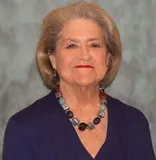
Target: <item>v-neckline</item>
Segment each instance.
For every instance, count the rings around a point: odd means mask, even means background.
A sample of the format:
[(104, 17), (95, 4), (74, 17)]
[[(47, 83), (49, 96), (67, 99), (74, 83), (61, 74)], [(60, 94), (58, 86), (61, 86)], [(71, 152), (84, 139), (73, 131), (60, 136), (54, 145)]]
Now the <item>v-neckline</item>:
[(94, 156), (93, 158), (91, 154), (90, 154), (82, 143), (77, 133), (71, 123), (71, 125), (70, 125), (72, 129), (73, 135), (73, 137), (76, 137), (72, 139), (76, 140), (75, 141), (74, 143), (76, 144), (76, 147), (77, 145), (79, 149), (80, 147), (80, 153), (84, 153), (82, 154), (85, 155), (89, 157), (87, 160), (98, 160), (98, 158), (102, 152), (108, 149), (109, 149), (109, 145), (108, 145), (111, 134), (111, 126), (110, 119), (111, 121), (110, 117), (109, 102), (107, 103), (108, 111), (108, 117), (107, 132), (105, 142), (104, 142), (96, 154), (95, 158)]
[[(112, 134), (111, 128), (112, 128), (111, 124), (112, 119), (111, 118), (110, 105), (109, 98), (108, 96), (107, 107), (108, 111), (108, 115), (107, 132), (105, 141), (102, 145), (98, 151), (95, 157), (91, 157), (93, 156), (90, 154), (82, 143), (78, 135), (66, 114), (64, 114), (64, 118), (65, 118), (67, 122), (66, 125), (68, 126), (66, 126), (69, 131), (68, 131), (64, 133), (68, 143), (71, 145), (71, 148), (74, 154), (74, 158), (75, 156), (77, 159), (77, 160), (81, 159), (90, 160), (98, 160), (98, 159), (103, 152), (108, 152), (110, 149), (111, 144), (110, 146), (109, 144)], [(58, 101), (57, 101), (59, 106), (62, 111), (63, 113), (64, 111), (62, 107)], [(71, 141), (72, 139), (72, 143)]]

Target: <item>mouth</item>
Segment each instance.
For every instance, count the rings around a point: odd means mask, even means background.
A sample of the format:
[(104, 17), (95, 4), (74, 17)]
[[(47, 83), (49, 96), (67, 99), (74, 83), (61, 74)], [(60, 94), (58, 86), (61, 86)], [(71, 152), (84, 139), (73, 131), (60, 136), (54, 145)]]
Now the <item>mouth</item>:
[(95, 68), (93, 66), (89, 65), (79, 65), (77, 66), (73, 67), (75, 68)]

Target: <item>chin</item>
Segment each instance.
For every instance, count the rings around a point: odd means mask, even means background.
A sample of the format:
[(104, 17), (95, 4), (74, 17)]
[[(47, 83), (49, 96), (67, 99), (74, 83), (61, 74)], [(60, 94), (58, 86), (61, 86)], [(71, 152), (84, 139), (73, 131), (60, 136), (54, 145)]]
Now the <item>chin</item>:
[(87, 86), (94, 85), (96, 84), (96, 81), (87, 80), (83, 80), (81, 79), (80, 81), (76, 81), (75, 83), (80, 86), (85, 86), (83, 87)]

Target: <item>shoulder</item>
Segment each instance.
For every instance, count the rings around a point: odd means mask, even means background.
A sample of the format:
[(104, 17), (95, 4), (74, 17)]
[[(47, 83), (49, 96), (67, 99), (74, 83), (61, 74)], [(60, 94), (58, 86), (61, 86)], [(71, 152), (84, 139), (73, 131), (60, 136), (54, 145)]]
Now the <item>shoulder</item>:
[(136, 123), (136, 125), (143, 124), (147, 125), (148, 123), (147, 119), (144, 114), (141, 110), (131, 105), (129, 105), (116, 98), (109, 96), (108, 95), (108, 99), (110, 100), (111, 105), (114, 105), (112, 106), (111, 106), (116, 114), (118, 114), (123, 117), (123, 115), (126, 119), (125, 120), (127, 121), (127, 125), (129, 126), (133, 126), (131, 125), (135, 126)]
[(37, 100), (33, 103), (20, 111), (11, 116), (8, 122), (7, 127), (14, 128), (12, 129), (18, 128), (18, 130), (26, 131), (27, 132), (31, 132), (31, 133), (35, 131), (35, 130), (37, 131), (45, 128), (44, 123), (45, 125), (45, 122), (49, 121), (49, 117), (50, 117), (52, 121), (53, 116), (51, 115), (56, 115), (54, 114), (58, 112), (57, 102), (54, 98), (54, 96), (52, 92), (49, 93), (49, 94)]
[(151, 160), (155, 160), (154, 152), (153, 150), (150, 132), (149, 124), (144, 114), (138, 109), (133, 106), (127, 104), (123, 102), (118, 99), (112, 97), (108, 95), (108, 102), (110, 105), (110, 110), (113, 121), (113, 123), (116, 128), (116, 130), (122, 138), (119, 140), (122, 142), (125, 150), (128, 151), (128, 156), (130, 159), (139, 160), (137, 159), (147, 160), (147, 159)]
[(25, 117), (29, 117), (29, 119), (33, 118), (37, 118), (39, 116), (44, 116), (42, 115), (47, 114), (50, 112), (48, 111), (53, 112), (57, 111), (57, 107), (56, 109), (55, 104), (56, 103), (54, 99), (53, 95), (50, 91), (50, 93), (46, 95), (45, 96), (38, 99), (34, 102), (25, 108), (16, 113), (11, 117), (16, 120), (20, 119), (21, 120), (27, 118)]

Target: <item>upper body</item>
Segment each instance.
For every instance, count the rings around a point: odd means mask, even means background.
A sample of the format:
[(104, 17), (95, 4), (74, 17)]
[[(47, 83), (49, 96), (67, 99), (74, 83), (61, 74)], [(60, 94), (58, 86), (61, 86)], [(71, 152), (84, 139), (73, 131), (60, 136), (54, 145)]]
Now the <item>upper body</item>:
[[(76, 132), (61, 106), (58, 102), (55, 96), (53, 90), (51, 93), (44, 97), (38, 100), (34, 103), (28, 107), (12, 116), (9, 121), (6, 131), (5, 138), (4, 151), (4, 155), (3, 159), (6, 160), (47, 160), (90, 160), (94, 159), (85, 148), (80, 141)], [(117, 99), (108, 96), (108, 130), (106, 140), (102, 145), (95, 158), (97, 160), (113, 160), (117, 159), (120, 160), (155, 160), (154, 154), (151, 141), (148, 122), (143, 114), (137, 109), (131, 106), (125, 104)], [(95, 140), (90, 139), (91, 143)]]
[[(92, 158), (113, 159), (145, 159), (149, 159), (153, 160), (154, 158), (147, 121), (142, 114), (138, 111), (129, 107), (110, 97), (105, 93), (105, 89), (113, 82), (118, 72), (121, 62), (122, 50), (120, 36), (117, 28), (114, 22), (108, 14), (100, 7), (92, 3), (79, 1), (63, 8), (59, 8), (50, 12), (44, 19), (41, 36), (38, 44), (36, 58), (39, 71), (45, 85), (51, 90), (55, 89), (57, 100), (51, 94), (35, 103), (26, 109), (17, 114), (10, 119), (5, 135), (4, 144), (4, 160), (15, 159), (47, 159), (75, 159), (74, 158), (88, 160)], [(59, 110), (61, 105), (64, 110)], [(73, 128), (71, 127), (72, 122)]]

